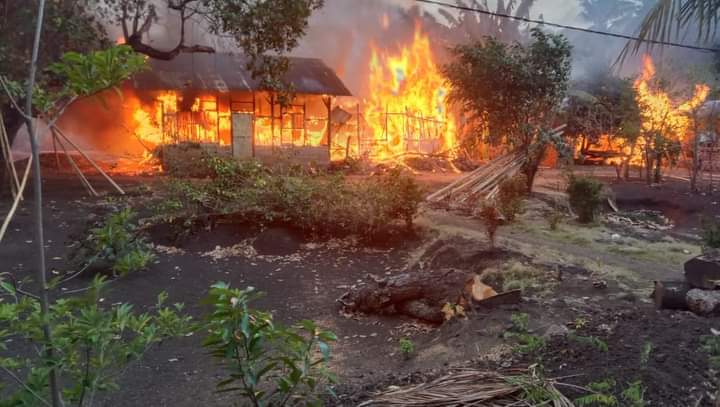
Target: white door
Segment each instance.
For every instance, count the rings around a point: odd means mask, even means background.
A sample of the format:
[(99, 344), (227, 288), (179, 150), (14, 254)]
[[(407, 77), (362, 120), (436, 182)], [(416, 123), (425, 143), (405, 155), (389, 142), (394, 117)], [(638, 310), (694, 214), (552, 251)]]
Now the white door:
[(253, 157), (253, 115), (248, 113), (244, 113), (232, 112), (232, 147), (233, 157), (242, 159)]

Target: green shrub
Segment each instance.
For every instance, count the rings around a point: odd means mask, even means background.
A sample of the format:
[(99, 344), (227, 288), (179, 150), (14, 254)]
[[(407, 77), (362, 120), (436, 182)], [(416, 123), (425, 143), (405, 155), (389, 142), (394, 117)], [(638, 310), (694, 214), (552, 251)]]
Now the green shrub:
[(101, 259), (111, 262), (113, 275), (122, 275), (143, 269), (155, 258), (148, 244), (140, 234), (137, 227), (132, 220), (137, 216), (129, 207), (109, 216), (101, 227), (91, 229), (90, 244), (95, 253), (88, 263)]
[(603, 187), (602, 183), (592, 177), (578, 176), (570, 176), (567, 191), (570, 205), (577, 215), (580, 223), (589, 223), (593, 222), (594, 218), (602, 203), (602, 191)]
[(505, 219), (510, 222), (514, 221), (516, 217), (523, 209), (524, 200), (527, 195), (527, 179), (525, 175), (520, 174), (505, 180), (500, 183), (497, 198), (498, 209)]
[(720, 223), (714, 218), (710, 219), (703, 219), (701, 223), (702, 229), (702, 233), (701, 235), (704, 247), (714, 249), (720, 249)]
[[(187, 335), (192, 329), (190, 318), (182, 315), (182, 304), (166, 306), (167, 294), (160, 294), (152, 312), (135, 313), (129, 304), (104, 305), (100, 301), (100, 294), (105, 282), (98, 276), (83, 296), (58, 299), (50, 305), (46, 318), (53, 336), (51, 344), (47, 342), (43, 333), (43, 319), (39, 300), (17, 292), (12, 285), (4, 283), (0, 275), (0, 297), (11, 298), (6, 302), (0, 301), (0, 350), (4, 355), (0, 360), (0, 367), (22, 378), (24, 385), (4, 395), (0, 405), (15, 406), (44, 405), (36, 397), (48, 394), (50, 366), (54, 366), (64, 400), (79, 406), (92, 405), (97, 393), (115, 390), (118, 386), (116, 381), (121, 371), (130, 363), (138, 359), (152, 346), (167, 338)], [(32, 345), (35, 350), (30, 356), (10, 355), (7, 351), (11, 340), (18, 343), (22, 340)], [(49, 348), (53, 351), (51, 356), (46, 353)]]
[(228, 371), (228, 377), (217, 384), (220, 391), (237, 391), (251, 406), (320, 405), (322, 395), (332, 391), (328, 385), (336, 380), (327, 367), (330, 349), (328, 343), (337, 339), (333, 333), (320, 329), (313, 321), (302, 321), (291, 327), (284, 327), (275, 323), (271, 314), (249, 308), (249, 303), (259, 296), (251, 287), (245, 290), (233, 289), (223, 283), (217, 283), (211, 287), (208, 300), (212, 310), (205, 327), (208, 333), (204, 343), (214, 357), (222, 361)]
[(212, 158), (207, 161), (213, 170), (213, 176), (208, 182), (176, 182), (171, 184), (168, 195), (162, 199), (182, 202), (182, 209), (177, 211), (187, 216), (207, 214), (231, 214), (252, 223), (263, 224), (277, 222), (290, 224), (304, 231), (316, 234), (356, 234), (370, 239), (398, 222), (403, 222), (409, 228), (423, 198), (421, 189), (414, 179), (397, 170), (393, 170), (384, 175), (353, 182), (346, 181), (342, 174), (328, 175), (312, 175), (297, 167), (276, 172), (254, 161), (242, 162), (220, 158)]

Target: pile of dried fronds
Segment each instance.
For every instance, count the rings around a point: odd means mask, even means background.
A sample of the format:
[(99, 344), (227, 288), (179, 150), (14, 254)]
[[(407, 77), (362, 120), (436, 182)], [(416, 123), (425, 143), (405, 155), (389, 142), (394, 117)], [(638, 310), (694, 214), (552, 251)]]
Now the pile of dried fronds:
[(365, 406), (451, 407), (466, 406), (484, 407), (523, 406), (574, 407), (573, 403), (558, 391), (553, 380), (542, 379), (531, 370), (517, 370), (509, 371), (504, 374), (469, 368), (458, 368), (431, 382), (403, 387), (394, 387), (377, 395), (371, 400), (363, 402), (359, 406)]

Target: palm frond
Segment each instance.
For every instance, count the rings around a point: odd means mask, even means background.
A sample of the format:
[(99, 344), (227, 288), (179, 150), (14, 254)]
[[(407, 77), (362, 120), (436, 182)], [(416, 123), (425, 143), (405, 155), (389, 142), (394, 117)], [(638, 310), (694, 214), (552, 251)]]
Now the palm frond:
[(682, 32), (693, 25), (697, 30), (697, 41), (706, 42), (712, 39), (716, 32), (720, 21), (720, 0), (659, 0), (642, 22), (637, 34), (638, 40), (629, 41), (622, 50), (617, 62), (622, 63), (629, 55), (638, 53), (643, 45), (650, 49), (662, 42), (668, 42), (680, 37)]

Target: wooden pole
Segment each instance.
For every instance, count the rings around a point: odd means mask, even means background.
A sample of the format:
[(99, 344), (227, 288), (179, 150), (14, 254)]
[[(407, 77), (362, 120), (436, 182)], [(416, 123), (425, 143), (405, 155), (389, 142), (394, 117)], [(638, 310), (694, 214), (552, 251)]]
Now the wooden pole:
[(19, 203), (22, 199), (32, 164), (33, 159), (32, 154), (29, 159), (20, 184), (18, 193), (15, 198), (8, 214), (5, 218), (3, 222), (2, 226), (0, 226), (0, 242), (3, 238), (8, 226), (16, 211)]
[[(85, 153), (63, 133), (61, 129), (56, 125), (52, 126), (62, 138), (66, 141), (80, 154), (87, 160), (88, 160), (93, 167), (115, 188), (121, 195), (125, 195), (124, 190), (104, 171)], [(60, 141), (60, 139), (57, 140)]]
[[(91, 196), (100, 196), (95, 190), (77, 165), (74, 160), (69, 153), (62, 142), (58, 138), (57, 142), (60, 146), (72, 168), (76, 173), (80, 179), (82, 183), (87, 190)], [(55, 129), (52, 129), (52, 135), (54, 139), (58, 137)]]
[[(11, 191), (14, 199), (20, 190), (20, 185), (12, 154), (12, 147), (10, 144), (9, 139), (4, 124), (2, 115), (0, 113), (0, 149), (2, 150), (3, 156), (11, 178)], [(23, 200), (22, 193), (20, 199)]]
[(59, 172), (60, 168), (60, 162), (57, 148), (56, 137), (54, 134), (52, 138), (53, 145), (54, 155), (56, 163), (56, 168)]

